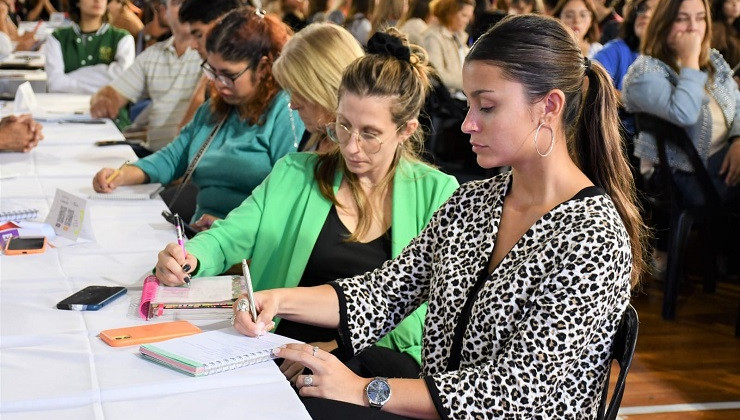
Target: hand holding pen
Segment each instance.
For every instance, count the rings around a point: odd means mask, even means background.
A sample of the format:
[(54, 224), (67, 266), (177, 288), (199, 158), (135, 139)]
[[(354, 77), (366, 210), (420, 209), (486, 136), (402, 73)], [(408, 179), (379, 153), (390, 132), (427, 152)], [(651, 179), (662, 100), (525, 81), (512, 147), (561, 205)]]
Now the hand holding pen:
[(198, 265), (198, 261), (195, 255), (183, 251), (183, 247), (177, 243), (169, 243), (158, 255), (158, 260), (155, 269), (155, 274), (161, 283), (168, 286), (181, 286), (187, 284), (190, 280), (190, 274)]
[[(183, 222), (179, 215), (176, 212), (174, 216), (176, 221), (175, 227), (176, 226), (177, 241), (182, 251), (183, 260), (186, 260), (187, 254), (184, 243), (184, 227)], [(185, 274), (190, 270), (190, 265), (185, 262), (182, 266), (182, 270)], [(190, 281), (189, 275), (186, 275), (183, 280), (189, 287)]]
[[(123, 182), (120, 178), (123, 171), (131, 161), (127, 160), (117, 169), (105, 168), (100, 170), (93, 179), (93, 187), (96, 192), (108, 193), (113, 191), (118, 186), (123, 184)], [(119, 182), (113, 182), (117, 180)]]

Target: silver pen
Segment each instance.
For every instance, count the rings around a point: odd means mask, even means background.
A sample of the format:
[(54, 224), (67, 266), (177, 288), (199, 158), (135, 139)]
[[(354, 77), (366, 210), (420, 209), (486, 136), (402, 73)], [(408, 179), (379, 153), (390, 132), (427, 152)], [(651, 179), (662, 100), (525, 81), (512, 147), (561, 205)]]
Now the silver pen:
[(246, 259), (242, 259), (242, 267), (243, 275), (245, 279), (247, 288), (247, 299), (249, 307), (250, 312), (253, 322), (257, 323), (257, 315), (255, 302), (253, 288), (250, 274)]

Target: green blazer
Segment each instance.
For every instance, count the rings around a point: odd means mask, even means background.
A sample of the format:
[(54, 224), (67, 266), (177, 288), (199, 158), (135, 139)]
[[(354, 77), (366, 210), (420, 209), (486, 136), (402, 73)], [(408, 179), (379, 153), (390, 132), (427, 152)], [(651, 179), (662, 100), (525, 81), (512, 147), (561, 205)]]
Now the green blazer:
[[(314, 172), (317, 155), (312, 153), (291, 153), (278, 161), (269, 175), (240, 206), (231, 211), (225, 219), (216, 221), (210, 229), (200, 233), (186, 243), (187, 250), (198, 258), (197, 276), (218, 275), (243, 259), (251, 259), (250, 270), (255, 290), (297, 286), (301, 278), (318, 236), (333, 204), (321, 194)], [(393, 181), (391, 242), (393, 258), (420, 233), (437, 209), (445, 202), (459, 185), (454, 178), (422, 163), (401, 161)], [(422, 330), (426, 309), (426, 304), (412, 314), (377, 344), (407, 353), (420, 363)], [(337, 171), (334, 182), (334, 191), (338, 191), (343, 175)]]

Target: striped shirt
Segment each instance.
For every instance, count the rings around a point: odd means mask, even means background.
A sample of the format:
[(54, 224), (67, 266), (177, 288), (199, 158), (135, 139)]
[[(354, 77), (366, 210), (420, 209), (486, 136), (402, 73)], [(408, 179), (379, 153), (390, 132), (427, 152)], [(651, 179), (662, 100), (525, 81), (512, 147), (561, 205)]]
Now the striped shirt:
[(143, 51), (129, 68), (111, 83), (111, 87), (130, 101), (135, 102), (144, 98), (149, 98), (153, 101), (148, 108), (147, 147), (153, 151), (159, 150), (167, 144), (177, 135), (178, 127), (187, 109), (194, 90), (201, 75), (201, 60), (197, 51), (189, 48), (178, 58), (174, 45), (173, 37), (155, 44)]

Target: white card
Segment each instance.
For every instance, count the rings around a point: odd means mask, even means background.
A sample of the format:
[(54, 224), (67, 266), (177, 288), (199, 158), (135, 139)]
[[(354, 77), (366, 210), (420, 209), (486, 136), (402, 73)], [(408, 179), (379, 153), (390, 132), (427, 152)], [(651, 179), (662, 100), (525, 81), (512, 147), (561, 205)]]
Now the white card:
[(14, 114), (24, 114), (31, 113), (38, 110), (38, 103), (35, 94), (32, 89), (30, 82), (27, 81), (18, 86), (15, 97), (14, 104)]
[(57, 235), (75, 241), (80, 238), (93, 240), (92, 230), (90, 223), (90, 216), (87, 207), (87, 200), (57, 188), (55, 195), (50, 211), (45, 222), (51, 225)]

